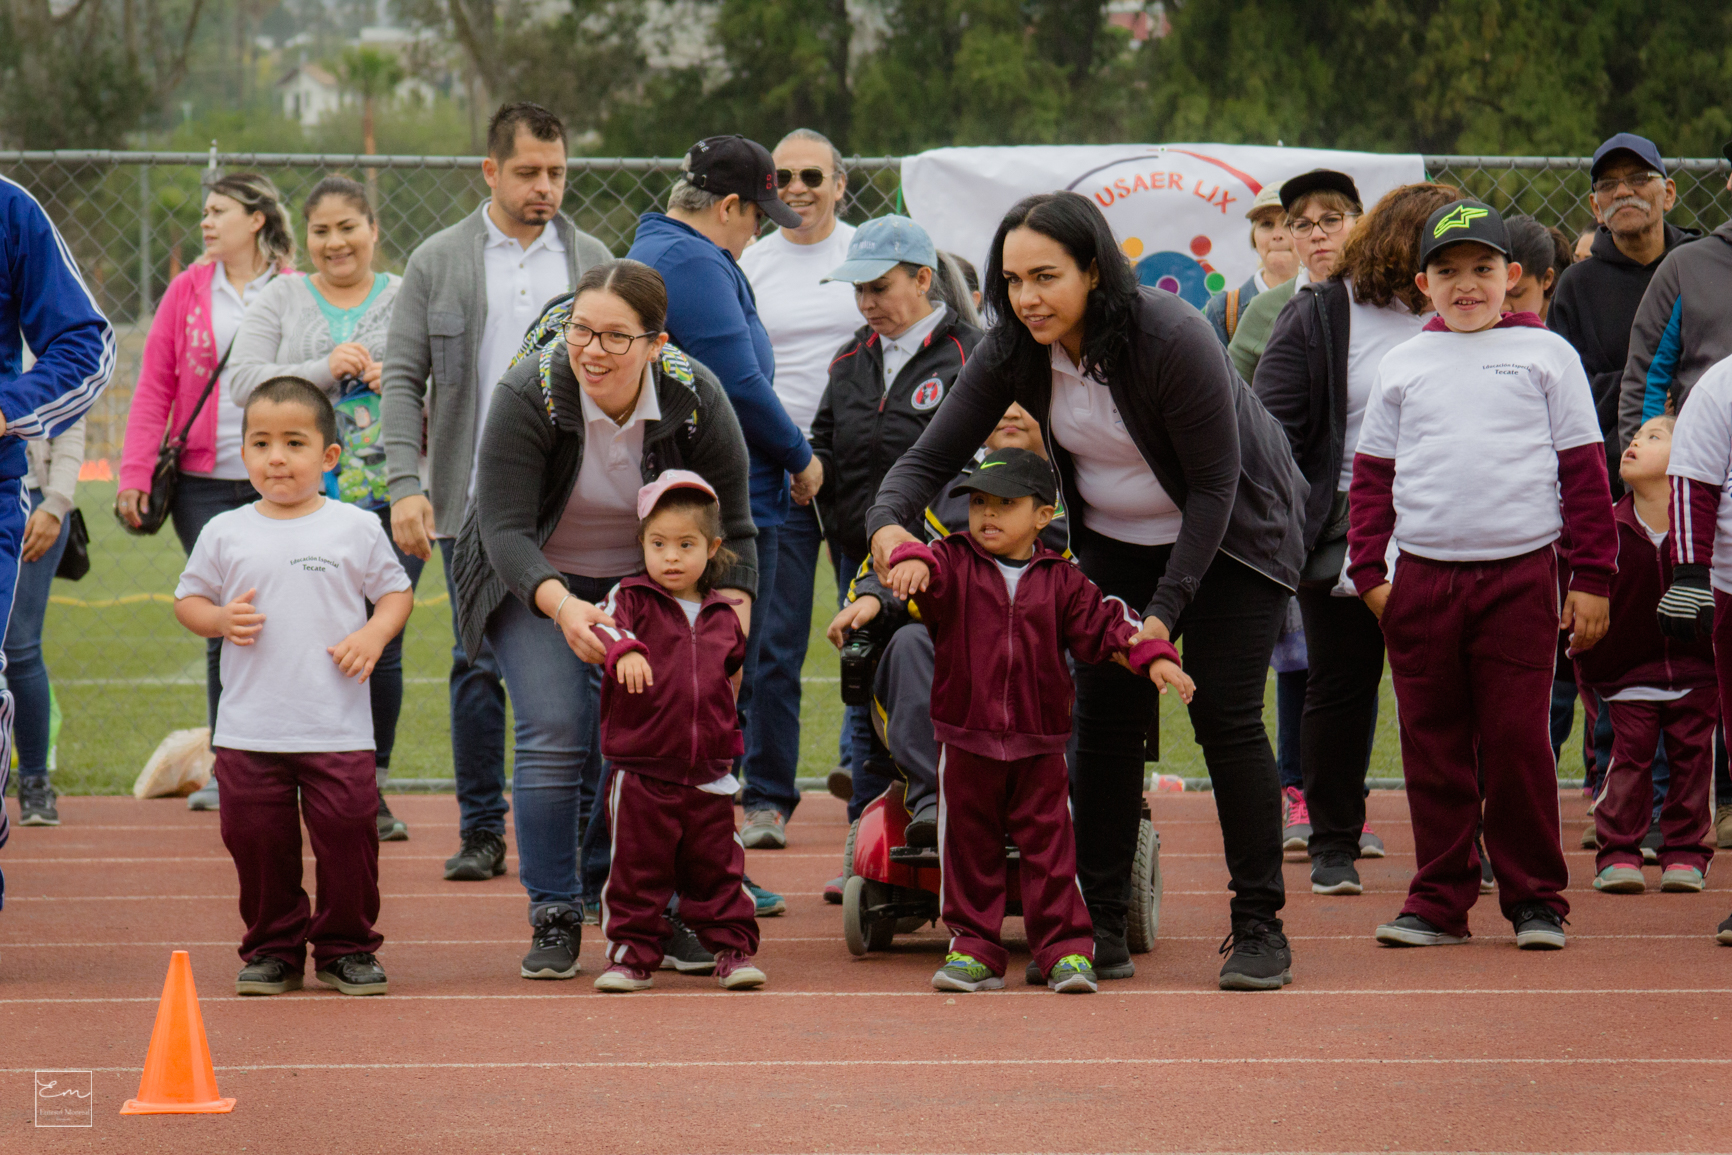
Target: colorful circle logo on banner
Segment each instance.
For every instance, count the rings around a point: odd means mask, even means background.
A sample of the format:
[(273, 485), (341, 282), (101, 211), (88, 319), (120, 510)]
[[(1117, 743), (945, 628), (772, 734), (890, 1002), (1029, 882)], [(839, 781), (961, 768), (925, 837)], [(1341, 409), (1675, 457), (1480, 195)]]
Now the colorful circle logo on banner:
[[(1126, 254), (1134, 263), (1140, 283), (1174, 293), (1199, 309), (1204, 307), (1211, 295), (1227, 287), (1230, 272), (1242, 278), (1255, 268), (1255, 255), (1245, 242), (1244, 210), (1262, 187), (1257, 180), (1219, 159), (1187, 150), (1171, 149), (1126, 158), (1098, 166), (1071, 182), (1068, 189), (1091, 197), (1102, 210)], [(1226, 273), (1208, 259), (1227, 243)], [(1244, 251), (1231, 247), (1235, 239)]]
[(911, 397), (912, 408), (923, 411), (932, 409), (941, 401), (944, 390), (943, 382), (940, 378), (934, 377), (920, 383), (915, 389)]

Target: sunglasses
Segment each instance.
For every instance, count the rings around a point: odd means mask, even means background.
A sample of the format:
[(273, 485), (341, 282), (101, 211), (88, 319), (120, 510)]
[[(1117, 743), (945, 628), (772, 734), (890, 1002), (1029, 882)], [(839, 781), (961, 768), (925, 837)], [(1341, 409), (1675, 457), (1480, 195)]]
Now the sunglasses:
[(806, 188), (815, 189), (820, 188), (830, 177), (821, 168), (812, 167), (796, 170), (781, 168), (776, 170), (777, 188), (787, 188), (797, 174)]

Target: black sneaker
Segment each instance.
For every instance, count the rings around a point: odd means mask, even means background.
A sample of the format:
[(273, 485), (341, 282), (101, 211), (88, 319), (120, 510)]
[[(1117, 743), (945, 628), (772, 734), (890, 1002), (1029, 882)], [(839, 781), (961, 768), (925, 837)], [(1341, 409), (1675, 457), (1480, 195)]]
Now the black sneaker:
[(407, 841), (409, 837), (406, 825), (403, 821), (395, 817), (390, 810), (384, 796), (380, 790), (378, 803), (377, 820), (378, 836), (380, 841)]
[(715, 969), (715, 956), (704, 947), (695, 934), (677, 915), (669, 914), (667, 918), (671, 933), (662, 941), (663, 956), (659, 969), (670, 969), (685, 974), (709, 975)]
[(1390, 923), (1380, 925), (1375, 932), (1376, 941), (1385, 945), (1404, 947), (1418, 947), (1442, 945), (1457, 945), (1467, 942), (1467, 936), (1457, 936), (1446, 932), (1418, 915), (1405, 912)]
[(1094, 936), (1094, 973), (1098, 980), (1115, 980), (1131, 978), (1135, 973), (1135, 965), (1130, 954), (1123, 931), (1116, 931), (1108, 927), (1096, 926)]
[(1725, 919), (1717, 926), (1716, 940), (1719, 944), (1732, 946), (1732, 914)]
[(316, 971), (316, 977), (322, 982), (334, 987), (345, 995), (381, 995), (387, 993), (388, 985), (386, 975), (371, 952), (356, 952), (338, 958), (327, 966)]
[(444, 876), (445, 880), (484, 881), (505, 873), (505, 844), (502, 835), (489, 830), (475, 829), (463, 833), (460, 851), (445, 861)]
[(1563, 927), (1566, 920), (1555, 909), (1542, 902), (1529, 902), (1518, 905), (1511, 913), (1510, 918), (1515, 930), (1516, 945), (1523, 950), (1552, 950), (1561, 949), (1567, 944)]
[(581, 941), (581, 915), (575, 907), (557, 902), (544, 908), (535, 915), (532, 949), (522, 960), (520, 971), (522, 977), (532, 979), (571, 979), (580, 972), (578, 957)]
[(1311, 875), (1311, 888), (1314, 894), (1329, 895), (1359, 895), (1364, 892), (1352, 855), (1339, 851), (1325, 851), (1313, 860)]
[(1658, 863), (1658, 853), (1664, 842), (1664, 836), (1658, 820), (1654, 820), (1649, 830), (1641, 842), (1640, 847), (1644, 864), (1652, 865)]
[(55, 803), (58, 796), (45, 777), (20, 778), (18, 788), (21, 826), (60, 826), (60, 820)]
[(302, 989), (304, 980), (302, 971), (284, 960), (273, 956), (261, 955), (248, 962), (239, 973), (236, 982), (236, 994), (241, 996), (254, 995), (274, 995)]
[(1237, 925), (1223, 942), (1218, 953), (1229, 956), (1220, 973), (1219, 989), (1251, 991), (1277, 990), (1292, 982), (1291, 952), (1279, 919), (1274, 919)]
[(937, 819), (937, 803), (930, 803), (921, 807), (908, 825), (905, 832), (905, 840), (908, 847), (927, 848), (936, 847), (938, 842)]

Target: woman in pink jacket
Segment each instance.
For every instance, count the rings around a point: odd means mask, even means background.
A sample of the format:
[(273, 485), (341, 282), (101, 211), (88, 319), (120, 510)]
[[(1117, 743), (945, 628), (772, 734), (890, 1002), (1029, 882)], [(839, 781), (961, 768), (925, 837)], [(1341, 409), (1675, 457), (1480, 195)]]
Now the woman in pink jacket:
[[(262, 175), (235, 172), (208, 185), (201, 224), (205, 255), (171, 282), (160, 303), (148, 336), (127, 423), (116, 513), (136, 528), (150, 500), (151, 477), (165, 432), (187, 430), (179, 480), (170, 514), (177, 536), (188, 553), (204, 525), (216, 515), (258, 499), (241, 458), (241, 408), (226, 403), (226, 389), (221, 380), (199, 404), (236, 333), (246, 306), (278, 275), (292, 275), (296, 248), (289, 215), (275, 186)], [(213, 728), (220, 687), (218, 639), (208, 647), (208, 714)], [(202, 791), (189, 800), (194, 809), (205, 809), (215, 798), (200, 800)]]

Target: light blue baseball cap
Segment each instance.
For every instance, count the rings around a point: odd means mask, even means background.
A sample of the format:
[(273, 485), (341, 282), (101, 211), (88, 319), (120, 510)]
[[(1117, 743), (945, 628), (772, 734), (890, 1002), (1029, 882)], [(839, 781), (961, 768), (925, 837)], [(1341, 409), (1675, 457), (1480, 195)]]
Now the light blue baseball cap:
[(921, 226), (906, 216), (889, 215), (874, 219), (859, 227), (851, 239), (845, 262), (833, 270), (820, 283), (838, 281), (859, 284), (876, 280), (901, 263), (937, 268), (937, 252), (930, 238)]

